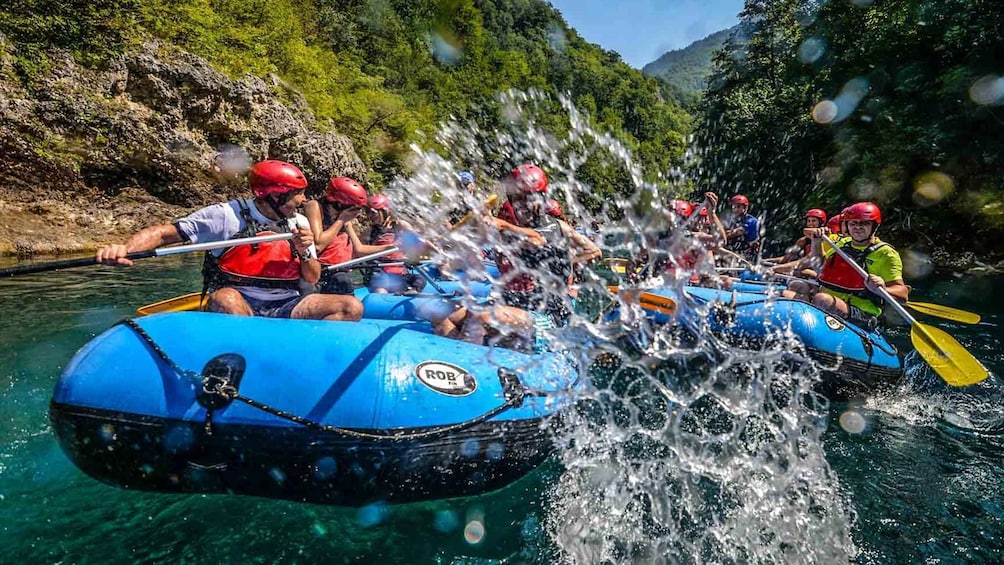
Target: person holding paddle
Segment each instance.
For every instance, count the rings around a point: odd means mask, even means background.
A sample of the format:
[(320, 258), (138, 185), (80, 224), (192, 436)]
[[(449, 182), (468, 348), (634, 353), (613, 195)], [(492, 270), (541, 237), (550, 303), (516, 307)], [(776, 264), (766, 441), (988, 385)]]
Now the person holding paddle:
[(305, 218), (295, 211), (306, 199), (307, 180), (300, 169), (289, 163), (277, 160), (266, 160), (254, 164), (247, 174), (253, 197), (233, 200), (201, 209), (173, 223), (148, 227), (136, 233), (124, 244), (106, 245), (96, 252), (96, 261), (104, 264), (127, 266), (132, 264), (129, 254), (181, 242), (199, 243), (224, 241), (269, 233), (293, 232), (292, 240), (240, 245), (206, 252), (204, 267), (204, 295), (208, 295), (207, 309), (213, 312), (281, 318), (297, 318), (339, 320), (359, 320), (362, 314), (362, 305), (358, 300), (318, 295), (304, 296), (299, 289), (301, 280), (311, 285), (317, 282), (320, 272), (313, 237)]
[[(878, 206), (870, 202), (859, 202), (845, 209), (841, 214), (841, 219), (848, 236), (839, 239), (833, 244), (842, 250), (864, 269), (868, 277), (863, 277), (841, 256), (830, 246), (823, 250), (821, 238), (828, 236), (825, 230), (817, 229), (810, 232), (813, 243), (813, 254), (823, 258), (821, 271), (818, 278), (819, 292), (810, 293), (812, 304), (870, 330), (875, 328), (882, 313), (881, 289), (897, 300), (904, 302), (908, 300), (910, 290), (902, 278), (902, 260), (894, 248), (877, 237), (876, 232), (882, 221), (881, 211)], [(794, 291), (785, 291), (785, 296), (792, 297), (798, 296)]]
[(397, 218), (392, 209), (389, 199), (384, 194), (376, 194), (369, 197), (367, 212), (369, 227), (365, 243), (360, 237), (351, 223), (346, 228), (355, 253), (366, 255), (391, 250), (397, 250), (385, 256), (387, 260), (398, 263), (367, 270), (364, 282), (372, 292), (391, 293), (410, 292), (419, 292), (425, 287), (425, 280), (419, 275), (407, 272), (402, 262), (406, 259), (405, 254), (398, 249), (399, 237), (411, 232), (405, 222)]
[(481, 344), (489, 335), (504, 342), (514, 340), (520, 344), (532, 343), (532, 349), (541, 350), (546, 347), (543, 332), (564, 325), (570, 315), (568, 286), (574, 265), (601, 257), (601, 251), (589, 239), (574, 231), (570, 225), (547, 214), (547, 177), (543, 170), (534, 165), (524, 164), (513, 170), (507, 182), (508, 202), (504, 212), (506, 219), (488, 216), (484, 221), (496, 229), (505, 244), (497, 255), (502, 285), (502, 304), (476, 310), (463, 306), (443, 319), (433, 320), (437, 333)]

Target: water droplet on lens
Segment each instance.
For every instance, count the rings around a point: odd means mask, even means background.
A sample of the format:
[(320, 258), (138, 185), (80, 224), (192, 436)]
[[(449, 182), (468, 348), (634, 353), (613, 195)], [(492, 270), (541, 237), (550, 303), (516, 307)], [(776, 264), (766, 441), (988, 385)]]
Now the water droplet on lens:
[(842, 429), (851, 434), (860, 434), (866, 429), (867, 423), (864, 417), (856, 411), (852, 410), (848, 410), (841, 414), (839, 418), (839, 423)]
[(464, 532), (464, 538), (467, 543), (474, 545), (481, 543), (486, 533), (484, 524), (480, 521), (476, 520), (472, 520), (465, 525)]
[(472, 458), (478, 455), (479, 449), (479, 442), (475, 439), (472, 438), (464, 441), (461, 446), (461, 452), (465, 457)]
[(1000, 77), (995, 75), (986, 75), (975, 81), (969, 90), (969, 95), (973, 102), (982, 105), (999, 105), (1004, 104), (1004, 77)]
[(821, 38), (813, 37), (805, 40), (798, 48), (798, 57), (801, 62), (806, 64), (810, 64), (819, 60), (825, 52), (826, 48), (826, 42)]
[(456, 529), (460, 521), (456, 513), (450, 510), (443, 510), (436, 513), (433, 522), (433, 527), (440, 532), (447, 533)]
[(337, 470), (337, 462), (331, 457), (323, 457), (316, 462), (314, 466), (314, 476), (319, 479), (327, 479), (334, 475)]
[(823, 100), (815, 105), (812, 111), (813, 120), (821, 124), (827, 124), (832, 122), (836, 118), (838, 111), (838, 107), (833, 101), (827, 100)]
[(954, 192), (954, 182), (952, 178), (944, 173), (936, 171), (930, 171), (921, 174), (915, 177), (912, 184), (914, 189), (913, 198), (914, 202), (923, 206), (928, 206), (936, 204), (940, 202), (949, 195)]
[(360, 508), (357, 513), (357, 522), (360, 527), (368, 528), (376, 525), (382, 522), (386, 516), (388, 509), (385, 504), (377, 502)]

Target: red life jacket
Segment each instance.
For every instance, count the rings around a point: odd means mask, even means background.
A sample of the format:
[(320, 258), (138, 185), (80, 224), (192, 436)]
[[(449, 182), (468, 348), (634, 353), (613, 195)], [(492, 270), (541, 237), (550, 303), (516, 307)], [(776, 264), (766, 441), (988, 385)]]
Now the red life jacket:
[[(262, 279), (272, 281), (279, 280), (296, 282), (300, 277), (300, 259), (294, 256), (287, 240), (250, 245), (241, 245), (227, 249), (219, 258), (219, 270), (227, 275), (252, 279)], [(261, 231), (253, 235), (259, 236), (275, 234), (275, 231)]]
[[(375, 225), (371, 228), (370, 235), (370, 243), (377, 246), (384, 245), (395, 245), (397, 240), (396, 226)], [(383, 266), (383, 270), (391, 274), (402, 275), (406, 272), (403, 266)], [(403, 261), (406, 257), (403, 252), (399, 251), (385, 256), (385, 259), (391, 261)]]
[[(228, 248), (217, 257), (207, 252), (203, 268), (207, 289), (233, 285), (266, 288), (282, 288), (297, 289), (300, 276), (300, 261), (290, 240), (241, 245)], [(289, 231), (288, 225), (282, 222), (277, 222), (264, 226), (256, 222), (252, 216), (247, 201), (242, 199), (237, 201), (245, 226), (230, 239), (272, 234)]]
[[(353, 255), (353, 248), (347, 232), (343, 229), (320, 253), (318, 259), (322, 265), (337, 265), (351, 260)], [(329, 215), (328, 206), (322, 206), (322, 215), (323, 213), (322, 226), (324, 230), (330, 227), (338, 219)]]
[[(818, 279), (823, 286), (841, 292), (858, 295), (866, 292), (865, 280), (853, 268), (837, 254), (833, 253), (825, 262)], [(867, 271), (867, 264), (866, 260), (869, 255), (879, 249), (888, 245), (884, 242), (875, 243), (863, 249), (857, 249), (851, 245), (852, 240), (848, 238), (836, 242), (836, 245), (846, 252), (855, 262)]]

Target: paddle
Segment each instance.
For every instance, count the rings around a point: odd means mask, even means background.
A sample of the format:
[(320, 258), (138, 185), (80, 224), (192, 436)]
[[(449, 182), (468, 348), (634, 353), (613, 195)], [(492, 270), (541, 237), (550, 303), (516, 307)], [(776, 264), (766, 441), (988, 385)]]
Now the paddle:
[[(636, 293), (639, 303), (643, 309), (671, 316), (676, 313), (677, 304), (673, 299), (656, 294), (651, 292), (639, 290), (627, 290), (623, 293), (630, 295)], [(618, 294), (622, 291), (616, 286), (608, 286), (607, 289), (610, 293)]]
[[(204, 306), (201, 293), (194, 292), (143, 306), (137, 309), (137, 315), (143, 316), (159, 313), (197, 310)], [(396, 246), (382, 251), (334, 265), (326, 266), (325, 270), (335, 270), (349, 268), (400, 251)], [(262, 236), (258, 238), (247, 238), (221, 242), (215, 247), (200, 247), (199, 249), (205, 250), (247, 243), (263, 242), (291, 238), (292, 234), (279, 234), (275, 236)], [(470, 211), (451, 227), (451, 231), (459, 227), (473, 217), (475, 211)], [(156, 251), (180, 253), (186, 251), (178, 251), (181, 247), (165, 248), (151, 252), (143, 252), (144, 257), (154, 256)], [(486, 199), (485, 206), (490, 207), (497, 201), (498, 196), (493, 194)], [(193, 252), (198, 245), (208, 246), (213, 244), (197, 244), (190, 246), (185, 246)], [(90, 258), (86, 262), (76, 266), (82, 266), (86, 264), (95, 264), (94, 259)], [(128, 258), (133, 259), (142, 258), (137, 254), (130, 254)], [(439, 286), (433, 283), (433, 287), (445, 294)], [(427, 273), (420, 271), (424, 276), (428, 277)]]
[[(912, 310), (928, 315), (966, 324), (979, 324), (982, 317), (978, 314), (942, 305), (930, 303), (909, 301), (904, 304)], [(789, 275), (777, 274), (769, 275), (782, 280), (800, 280), (812, 284), (818, 285), (817, 281)]]
[[(205, 304), (202, 293), (198, 292), (194, 292), (139, 307), (136, 312), (140, 316), (169, 312), (192, 311), (201, 309)], [(374, 254), (327, 267), (330, 269), (337, 269), (349, 267), (353, 265), (357, 265), (362, 262), (373, 260), (395, 250), (385, 250)], [(242, 240), (230, 240), (231, 243)]]
[[(906, 321), (911, 325), (911, 341), (919, 354), (944, 381), (951, 386), (961, 387), (979, 383), (989, 376), (988, 370), (966, 349), (950, 335), (936, 328), (919, 323), (902, 305), (893, 298), (885, 288), (879, 287), (876, 292)], [(869, 274), (852, 259), (843, 250), (827, 237), (822, 237), (822, 241), (826, 243), (861, 276), (867, 280)]]
[[(212, 242), (158, 248), (152, 250), (129, 253), (125, 258), (132, 260), (211, 250), (247, 244), (255, 244), (292, 239), (293, 233), (281, 233), (268, 235)], [(4, 277), (43, 272), (102, 264), (93, 257), (46, 262), (0, 269), (0, 277)]]

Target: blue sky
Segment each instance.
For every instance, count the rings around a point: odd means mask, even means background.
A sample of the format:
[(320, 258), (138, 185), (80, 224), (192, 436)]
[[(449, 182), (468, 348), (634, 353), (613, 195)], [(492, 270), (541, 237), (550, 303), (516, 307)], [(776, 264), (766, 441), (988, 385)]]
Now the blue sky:
[(730, 27), (738, 22), (737, 14), (743, 9), (744, 0), (548, 0), (551, 4), (561, 12), (569, 25), (588, 41), (618, 52), (627, 63), (639, 69), (668, 51), (681, 48), (716, 31)]

